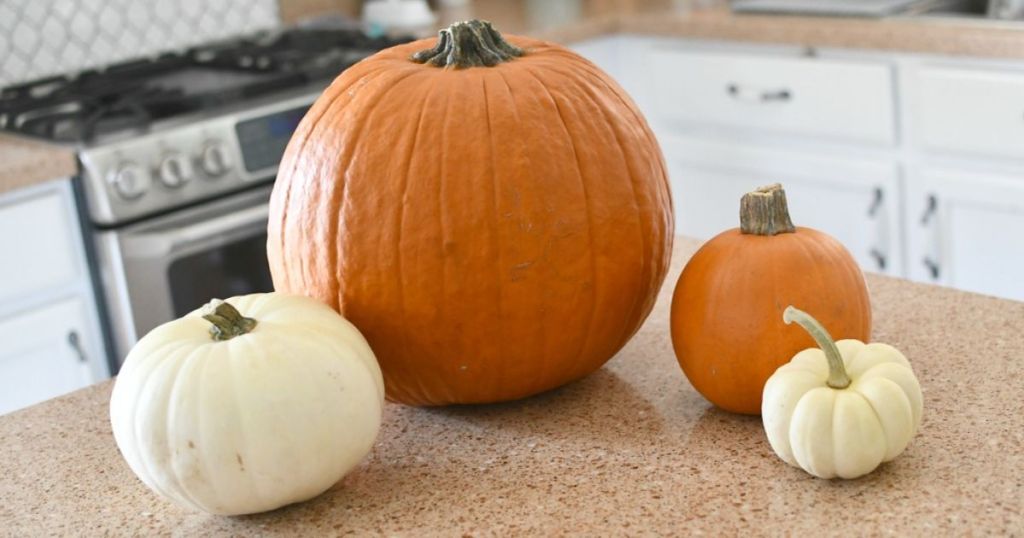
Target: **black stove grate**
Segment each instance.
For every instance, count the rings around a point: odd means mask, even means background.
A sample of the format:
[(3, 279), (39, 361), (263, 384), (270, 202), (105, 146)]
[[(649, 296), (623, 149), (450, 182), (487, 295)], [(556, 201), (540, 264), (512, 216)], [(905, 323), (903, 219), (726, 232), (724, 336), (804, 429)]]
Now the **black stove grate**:
[(356, 30), (296, 28), (277, 32), (267, 32), (193, 48), (184, 52), (122, 63), (65, 77), (52, 77), (0, 89), (0, 129), (55, 141), (72, 143), (91, 142), (106, 135), (145, 132), (154, 122), (182, 115), (232, 106), (246, 100), (330, 80), (347, 67), (379, 50), (409, 40), (405, 39), (371, 38)]

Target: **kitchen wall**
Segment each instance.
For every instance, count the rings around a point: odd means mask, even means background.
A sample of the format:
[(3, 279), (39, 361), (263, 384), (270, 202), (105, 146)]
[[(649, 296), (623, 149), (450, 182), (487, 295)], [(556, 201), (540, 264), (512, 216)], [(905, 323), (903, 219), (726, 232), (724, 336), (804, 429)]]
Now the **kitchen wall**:
[(176, 49), (252, 31), (277, 26), (280, 22), (280, 11), (276, 0), (69, 0), (1, 0), (0, 5), (0, 87), (53, 75), (73, 72), (88, 68)]

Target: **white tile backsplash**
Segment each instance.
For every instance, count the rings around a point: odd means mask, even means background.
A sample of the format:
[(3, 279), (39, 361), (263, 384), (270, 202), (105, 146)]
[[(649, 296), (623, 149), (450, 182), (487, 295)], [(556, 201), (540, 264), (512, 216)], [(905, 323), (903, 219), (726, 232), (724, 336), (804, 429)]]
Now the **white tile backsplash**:
[(0, 87), (58, 74), (63, 74), (190, 46), (280, 25), (277, 0), (0, 0)]

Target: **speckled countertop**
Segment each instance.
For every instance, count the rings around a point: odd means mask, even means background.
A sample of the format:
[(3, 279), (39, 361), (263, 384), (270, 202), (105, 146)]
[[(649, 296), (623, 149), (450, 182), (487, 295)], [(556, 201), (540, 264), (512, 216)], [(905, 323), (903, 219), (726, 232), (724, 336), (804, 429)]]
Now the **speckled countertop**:
[(804, 47), (852, 49), (987, 58), (1024, 59), (1024, 23), (999, 23), (990, 21), (949, 18), (914, 19), (897, 17), (881, 19), (735, 14), (724, 8), (688, 11), (646, 11), (623, 17), (604, 15), (562, 27), (537, 32), (543, 37), (561, 42), (570, 42), (607, 34), (620, 33), (722, 41), (796, 45)]
[(817, 480), (775, 458), (766, 440), (759, 419), (733, 415), (712, 408), (689, 385), (674, 359), (669, 342), (667, 306), (675, 278), (698, 243), (679, 239), (673, 266), (654, 313), (630, 344), (603, 369), (577, 383), (531, 399), (501, 405), (423, 409), (388, 404), (378, 444), (363, 465), (328, 492), (314, 500), (261, 515), (232, 518), (183, 511), (155, 497), (131, 473), (116, 449), (108, 421), (109, 382), (0, 418), (0, 535), (231, 535), (242, 536), (374, 534), (417, 536), (442, 535), (711, 535), (758, 534), (827, 535), (1024, 534), (1024, 339), (1024, 304), (870, 275), (877, 339), (897, 346), (911, 359), (924, 389), (925, 413), (921, 430), (902, 456), (862, 479), (847, 482)]
[(69, 177), (77, 173), (77, 160), (74, 152), (71, 148), (62, 147), (4, 134), (0, 134), (0, 194), (20, 188), (59, 178)]
[[(991, 21), (983, 18), (943, 17), (910, 18), (906, 17), (871, 18), (733, 14), (724, 0), (681, 1), (677, 0), (579, 0), (578, 9), (553, 7), (550, 2), (530, 2), (522, 0), (474, 0), (467, 8), (441, 9), (439, 24), (469, 18), (488, 18), (502, 32), (526, 34), (565, 43), (616, 33), (665, 36), (698, 39), (798, 45), (809, 47), (828, 47), (963, 56), (1024, 59), (1024, 22)], [(315, 5), (333, 5), (330, 0), (282, 0), (283, 7), (292, 2), (310, 9)], [(298, 10), (285, 9), (283, 13), (299, 19)]]

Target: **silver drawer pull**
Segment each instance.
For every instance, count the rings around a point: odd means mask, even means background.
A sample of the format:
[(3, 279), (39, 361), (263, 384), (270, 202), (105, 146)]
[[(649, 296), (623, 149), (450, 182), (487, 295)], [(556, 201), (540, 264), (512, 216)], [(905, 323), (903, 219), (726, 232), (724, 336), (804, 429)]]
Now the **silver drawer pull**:
[(792, 93), (786, 88), (771, 90), (759, 90), (744, 88), (735, 83), (729, 83), (726, 88), (727, 93), (735, 99), (743, 101), (763, 103), (778, 102), (786, 102), (792, 99)]
[(889, 240), (889, 225), (888, 214), (884, 201), (885, 193), (881, 187), (875, 187), (873, 193), (872, 200), (868, 208), (868, 215), (874, 223), (875, 228), (874, 233), (874, 241), (868, 252), (869, 256), (874, 260), (879, 271), (885, 271), (888, 266)]
[(936, 195), (929, 195), (927, 199), (925, 211), (920, 220), (921, 226), (925, 228), (928, 233), (926, 247), (927, 251), (923, 257), (922, 262), (934, 282), (939, 280), (942, 273), (941, 262), (941, 244), (940, 231), (938, 219), (938, 201)]
[(67, 336), (67, 342), (77, 354), (79, 362), (84, 363), (88, 362), (87, 356), (82, 346), (80, 337), (77, 331), (72, 330)]

